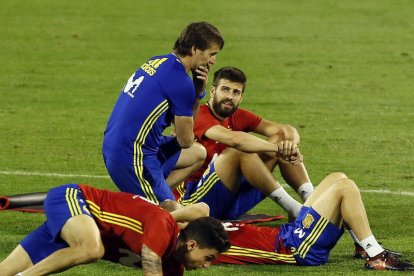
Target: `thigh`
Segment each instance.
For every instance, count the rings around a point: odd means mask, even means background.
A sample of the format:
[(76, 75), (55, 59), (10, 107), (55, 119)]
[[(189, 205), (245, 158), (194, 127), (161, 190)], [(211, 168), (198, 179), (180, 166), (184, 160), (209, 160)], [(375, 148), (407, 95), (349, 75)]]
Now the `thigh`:
[(157, 204), (168, 199), (173, 200), (175, 199), (171, 190), (164, 177), (164, 173), (159, 160), (155, 157), (144, 158), (143, 164), (139, 166), (121, 164), (111, 160), (106, 160), (106, 165), (109, 173), (113, 181), (120, 190), (121, 191), (139, 195)]
[(329, 254), (332, 249), (340, 238), (344, 230), (338, 228), (327, 219), (311, 208), (307, 207), (302, 207), (301, 211), (294, 223), (286, 224), (282, 226), (279, 234), (282, 239), (285, 246), (291, 249), (299, 265), (318, 265), (325, 264), (328, 260)]
[(31, 267), (33, 264), (26, 250), (20, 245), (18, 245), (11, 253), (6, 259), (1, 262), (0, 263), (0, 270), (2, 274), (0, 275), (16, 275), (16, 274), (25, 270)]
[(158, 150), (157, 157), (160, 163), (163, 173), (164, 178), (167, 178), (170, 173), (176, 166), (181, 164), (181, 163), (186, 161), (186, 156), (192, 154), (186, 154), (187, 151), (182, 149), (178, 144), (175, 137), (163, 136), (163, 140)]
[(264, 199), (267, 197), (264, 194), (254, 187), (243, 177), (242, 180), (239, 193), (236, 201), (232, 209), (230, 214), (229, 219), (236, 219), (247, 212), (254, 207)]
[(235, 149), (231, 148), (228, 148), (220, 154), (214, 162), (215, 171), (220, 178), (223, 183), (228, 189), (234, 193), (238, 192), (241, 184), (242, 175), (240, 167), (240, 160), (243, 153)]
[(87, 250), (99, 248), (103, 247), (99, 229), (96, 223), (92, 217), (85, 215), (79, 215), (68, 220), (62, 229), (60, 236), (69, 246), (74, 247), (76, 246), (85, 248)]
[(49, 233), (50, 233), (52, 239), (54, 240), (58, 239), (61, 231), (66, 222), (73, 217), (80, 215), (84, 215), (91, 216), (88, 209), (86, 201), (81, 192), (77, 184), (67, 184), (51, 189), (48, 193), (45, 200), (44, 204), (45, 214), (47, 219), (45, 223)]
[(191, 204), (199, 202), (205, 202), (210, 208), (210, 216), (214, 217), (218, 219), (229, 219), (230, 213), (235, 203), (237, 198), (233, 196), (229, 190), (224, 186), (220, 179), (217, 175), (214, 169), (214, 164), (211, 164), (204, 174), (202, 179), (198, 182), (188, 183), (186, 194), (181, 202), (184, 206), (185, 205)]
[[(45, 223), (35, 230), (22, 240), (20, 244), (22, 250), (24, 250), (30, 261), (33, 265), (39, 262), (53, 253), (58, 250), (63, 248), (68, 247), (68, 244), (61, 239), (57, 239), (53, 237)], [(27, 262), (24, 256), (25, 254), (18, 249), (18, 253), (21, 257), (23, 262)]]
[(309, 207), (310, 206), (323, 194), (332, 186), (336, 183), (341, 180), (347, 179), (347, 177), (344, 173), (338, 172), (333, 172), (335, 173), (331, 173), (325, 177), (315, 189), (310, 196), (306, 201), (304, 205)]

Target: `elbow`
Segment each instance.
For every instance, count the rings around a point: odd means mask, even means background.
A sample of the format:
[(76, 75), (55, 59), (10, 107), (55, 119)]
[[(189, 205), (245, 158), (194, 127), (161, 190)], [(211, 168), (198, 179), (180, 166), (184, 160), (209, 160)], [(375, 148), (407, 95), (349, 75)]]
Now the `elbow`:
[(193, 135), (190, 137), (177, 137), (177, 142), (181, 148), (190, 148), (192, 145), (194, 141), (194, 139)]
[(300, 137), (298, 132), (296, 128), (290, 125), (285, 125), (285, 127), (283, 129), (283, 140), (289, 140), (293, 141), (297, 144), (299, 144), (300, 140)]
[(200, 213), (200, 217), (206, 217), (210, 215), (210, 210), (209, 206), (205, 203), (204, 202), (200, 202), (198, 207)]

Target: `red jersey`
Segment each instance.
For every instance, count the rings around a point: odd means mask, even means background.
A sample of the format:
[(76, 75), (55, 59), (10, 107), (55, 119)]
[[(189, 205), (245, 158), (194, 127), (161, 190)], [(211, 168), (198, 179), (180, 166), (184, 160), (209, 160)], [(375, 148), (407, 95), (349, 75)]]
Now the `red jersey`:
[(194, 133), (198, 143), (200, 143), (206, 148), (207, 156), (203, 165), (200, 169), (191, 175), (188, 179), (190, 181), (198, 181), (202, 176), (208, 166), (215, 156), (219, 154), (228, 147), (226, 144), (219, 143), (204, 136), (205, 132), (213, 126), (220, 125), (231, 130), (236, 131), (250, 132), (254, 130), (261, 121), (263, 119), (255, 114), (246, 110), (238, 108), (231, 116), (220, 122), (212, 113), (209, 106), (206, 104), (200, 107), (200, 108), (194, 124)]
[(279, 227), (272, 227), (258, 226), (250, 224), (244, 224), (226, 223), (224, 225), (229, 237), (231, 245), (229, 250), (219, 255), (213, 264), (296, 264), (295, 258), (289, 249), (284, 246), (278, 235), (279, 233)]
[(144, 244), (162, 258), (163, 270), (165, 275), (169, 274), (164, 269), (167, 269), (166, 263), (169, 271), (175, 271), (173, 275), (182, 275), (184, 270), (183, 265), (173, 260), (172, 254), (175, 250), (179, 232), (178, 225), (168, 212), (156, 205), (138, 196), (127, 193), (98, 189), (80, 184), (79, 187), (89, 206), (89, 209), (100, 230), (105, 249), (105, 254), (104, 259), (119, 263), (129, 262), (132, 266), (140, 266), (142, 245)]

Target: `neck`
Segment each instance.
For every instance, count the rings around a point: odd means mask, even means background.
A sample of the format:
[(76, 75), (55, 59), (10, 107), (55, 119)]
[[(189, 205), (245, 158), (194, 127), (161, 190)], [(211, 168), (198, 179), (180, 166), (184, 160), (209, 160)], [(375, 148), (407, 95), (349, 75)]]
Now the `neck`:
[(217, 114), (214, 109), (213, 106), (212, 99), (211, 99), (206, 103), (209, 108), (211, 112), (216, 118), (217, 119), (222, 122), (223, 121), (227, 118), (225, 117), (223, 117)]
[(177, 261), (181, 263), (184, 263), (184, 258), (186, 251), (186, 243), (180, 240), (180, 238), (178, 238), (175, 250), (173, 254), (173, 258)]
[(174, 51), (171, 53), (173, 54), (178, 58), (185, 68), (187, 73), (188, 72), (191, 70), (191, 56), (183, 56), (178, 54)]

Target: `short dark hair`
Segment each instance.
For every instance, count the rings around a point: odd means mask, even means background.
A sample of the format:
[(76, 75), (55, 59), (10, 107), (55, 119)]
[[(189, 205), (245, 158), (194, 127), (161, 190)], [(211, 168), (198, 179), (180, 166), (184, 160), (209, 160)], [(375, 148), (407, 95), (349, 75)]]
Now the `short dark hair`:
[(235, 67), (232, 67), (228, 66), (230, 67), (223, 67), (216, 71), (214, 74), (212, 85), (216, 88), (218, 84), (221, 79), (225, 79), (234, 82), (243, 84), (243, 93), (245, 88), (247, 80), (246, 76), (242, 70)]
[(230, 248), (230, 243), (228, 235), (220, 221), (212, 217), (203, 217), (195, 220), (189, 223), (180, 233), (180, 239), (186, 241), (190, 240), (194, 240), (198, 243), (200, 248), (213, 248), (222, 253)]
[(191, 49), (194, 45), (198, 49), (203, 50), (203, 51), (210, 47), (213, 44), (217, 44), (221, 50), (224, 46), (224, 40), (217, 28), (210, 24), (206, 22), (195, 22), (188, 25), (182, 32), (176, 41), (173, 49), (177, 54), (185, 56), (191, 55)]

